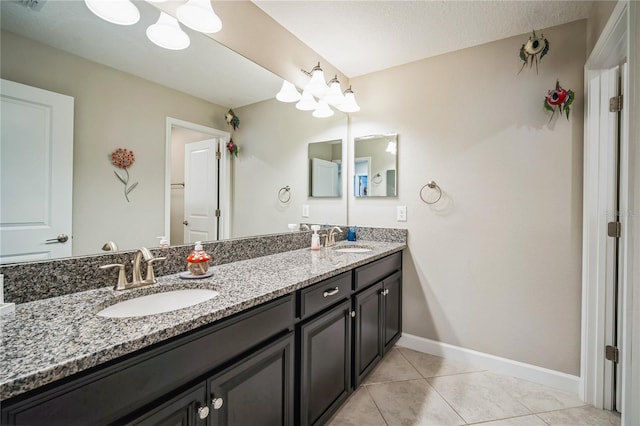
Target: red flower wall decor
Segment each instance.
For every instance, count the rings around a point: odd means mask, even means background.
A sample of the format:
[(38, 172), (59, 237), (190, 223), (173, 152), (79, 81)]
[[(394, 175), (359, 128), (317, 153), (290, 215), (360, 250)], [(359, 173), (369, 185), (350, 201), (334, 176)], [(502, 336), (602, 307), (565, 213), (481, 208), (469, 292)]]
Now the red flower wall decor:
[(128, 203), (130, 201), (128, 195), (138, 184), (138, 181), (129, 186), (129, 182), (130, 178), (128, 170), (135, 162), (135, 155), (133, 151), (121, 148), (117, 148), (111, 155), (112, 164), (117, 167), (124, 170), (126, 178), (116, 170), (114, 172), (117, 177), (124, 185), (124, 194)]
[(569, 119), (570, 107), (575, 98), (575, 93), (571, 90), (566, 90), (560, 86), (559, 81), (557, 81), (555, 89), (548, 91), (548, 95), (545, 97), (544, 104), (545, 110), (552, 112), (551, 120), (557, 110), (562, 116), (563, 112), (566, 116), (567, 120)]

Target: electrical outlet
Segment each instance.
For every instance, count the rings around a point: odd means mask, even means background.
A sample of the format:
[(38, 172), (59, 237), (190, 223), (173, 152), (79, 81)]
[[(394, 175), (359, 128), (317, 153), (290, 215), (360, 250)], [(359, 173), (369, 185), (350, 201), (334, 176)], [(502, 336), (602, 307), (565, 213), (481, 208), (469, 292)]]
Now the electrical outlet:
[(307, 218), (309, 217), (309, 205), (305, 204), (303, 204), (302, 207), (302, 217)]
[(405, 206), (397, 206), (397, 218), (396, 218), (398, 222), (406, 222), (407, 220), (407, 207)]

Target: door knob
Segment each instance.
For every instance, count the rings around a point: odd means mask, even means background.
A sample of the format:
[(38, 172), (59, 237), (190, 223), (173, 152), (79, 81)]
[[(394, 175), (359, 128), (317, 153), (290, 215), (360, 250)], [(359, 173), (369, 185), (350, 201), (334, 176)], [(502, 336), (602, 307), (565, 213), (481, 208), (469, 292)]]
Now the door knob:
[(188, 226), (189, 224), (190, 223), (186, 220), (184, 220), (183, 223), (183, 225)]
[(46, 243), (63, 243), (67, 242), (69, 238), (68, 235), (64, 234), (60, 234), (55, 238), (45, 240)]

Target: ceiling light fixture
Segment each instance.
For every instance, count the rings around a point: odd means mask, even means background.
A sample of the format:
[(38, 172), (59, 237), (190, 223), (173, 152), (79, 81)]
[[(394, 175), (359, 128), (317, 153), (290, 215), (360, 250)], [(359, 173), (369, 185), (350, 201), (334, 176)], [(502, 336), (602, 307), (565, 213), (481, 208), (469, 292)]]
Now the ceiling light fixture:
[(136, 23), (140, 20), (140, 13), (136, 6), (129, 0), (85, 0), (86, 5), (92, 13), (104, 20), (111, 23), (119, 25), (132, 25)]
[(276, 99), (282, 102), (290, 103), (291, 102), (296, 102), (301, 99), (301, 95), (293, 84), (285, 80), (282, 85), (281, 89), (276, 96)]
[(157, 22), (147, 28), (146, 33), (150, 41), (159, 46), (171, 50), (181, 50), (187, 48), (190, 44), (189, 36), (181, 29), (177, 20), (164, 12), (161, 12)]
[(192, 29), (204, 33), (214, 33), (219, 32), (222, 28), (222, 23), (220, 19), (215, 13), (211, 4), (210, 0), (191, 0), (175, 9), (178, 18), (183, 24)]

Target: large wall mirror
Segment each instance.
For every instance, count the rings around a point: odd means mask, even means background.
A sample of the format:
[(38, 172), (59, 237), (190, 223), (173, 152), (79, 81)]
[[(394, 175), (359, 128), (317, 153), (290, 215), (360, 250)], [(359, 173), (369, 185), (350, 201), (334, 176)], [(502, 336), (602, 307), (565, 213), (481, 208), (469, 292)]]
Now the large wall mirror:
[[(225, 131), (240, 148), (238, 157), (226, 156), (228, 196), (230, 209), (226, 232), (219, 236), (232, 238), (286, 232), (288, 223), (347, 223), (346, 201), (342, 199), (312, 199), (307, 196), (307, 141), (347, 140), (347, 117), (338, 112), (331, 118), (319, 119), (273, 99), (280, 87), (282, 79), (208, 37), (183, 27), (191, 39), (191, 46), (181, 51), (169, 51), (152, 44), (145, 36), (146, 28), (157, 21), (160, 11), (146, 1), (134, 1), (142, 17), (137, 24), (128, 27), (110, 24), (93, 15), (82, 1), (46, 1), (36, 11), (25, 7), (25, 2), (1, 1), (1, 78), (7, 80), (73, 97), (73, 173), (70, 241), (73, 255), (100, 254), (105, 242), (114, 241), (121, 250), (158, 246), (157, 237), (166, 234), (169, 213), (164, 213), (168, 203), (181, 199), (183, 176), (171, 176), (172, 166), (168, 159), (188, 143), (215, 135), (223, 142)], [(122, 184), (113, 173), (119, 170), (111, 163), (111, 153), (118, 148), (127, 148), (135, 152), (135, 164), (128, 169), (131, 181), (139, 183), (125, 200)], [(168, 118), (200, 128), (220, 130), (220, 134), (208, 130), (201, 135), (188, 135), (178, 148), (167, 146)], [(240, 127), (234, 131), (225, 121), (225, 115), (231, 107), (240, 119)], [(291, 202), (280, 203), (277, 191), (285, 185), (291, 188)], [(171, 245), (181, 243), (179, 229), (172, 238)], [(309, 215), (302, 218), (301, 207), (309, 204)], [(182, 212), (185, 208), (172, 205), (170, 211)]]
[(356, 197), (397, 197), (397, 178), (398, 174), (397, 151), (398, 138), (396, 133), (385, 134), (364, 136), (355, 138), (355, 151), (353, 168), (354, 172), (353, 192)]

